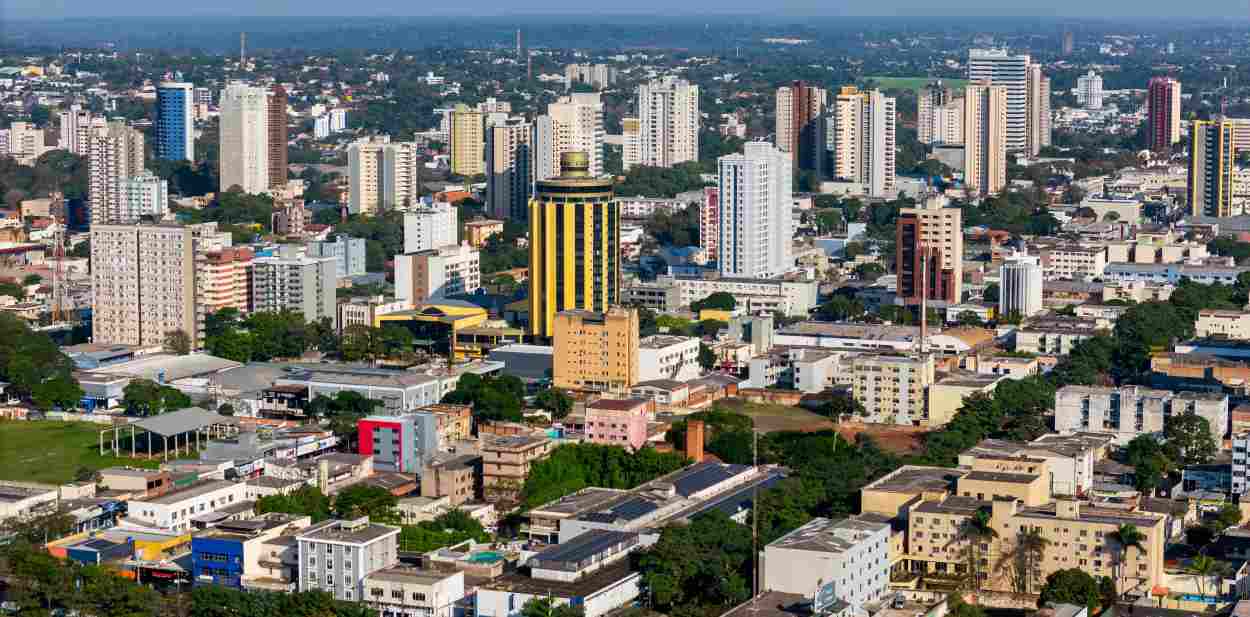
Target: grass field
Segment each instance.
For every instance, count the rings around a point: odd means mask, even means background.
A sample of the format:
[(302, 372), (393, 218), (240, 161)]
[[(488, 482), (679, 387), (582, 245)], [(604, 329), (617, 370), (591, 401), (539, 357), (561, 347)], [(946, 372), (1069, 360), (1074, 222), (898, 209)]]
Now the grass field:
[[(865, 78), (865, 80), (874, 82), (879, 89), (904, 89), (919, 90), (928, 84), (936, 80), (936, 78), (924, 77), (894, 77), (875, 76)], [(967, 84), (967, 80), (961, 79), (942, 79), (944, 86), (952, 88), (961, 88)]]
[(98, 432), (106, 425), (55, 421), (0, 421), (0, 480), (57, 483), (72, 481), (78, 468), (85, 467), (94, 470), (117, 465), (144, 467), (158, 467), (160, 462), (98, 455)]

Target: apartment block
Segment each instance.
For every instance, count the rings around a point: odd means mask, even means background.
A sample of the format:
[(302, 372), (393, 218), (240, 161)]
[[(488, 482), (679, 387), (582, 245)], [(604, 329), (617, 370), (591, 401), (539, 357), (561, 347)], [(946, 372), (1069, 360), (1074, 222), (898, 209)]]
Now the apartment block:
[(450, 505), (455, 506), (482, 497), (483, 459), (477, 455), (462, 454), (448, 458), (436, 459), (421, 472), (421, 496), (431, 498), (447, 498)]
[(246, 193), (258, 194), (268, 192), (270, 186), (270, 110), (269, 93), (266, 88), (239, 83), (232, 83), (222, 90), (219, 103), (220, 109), (220, 190), (224, 192), (236, 186)]
[(452, 204), (444, 202), (437, 202), (406, 211), (404, 215), (404, 253), (417, 253), (451, 245), (458, 244), (458, 211)]
[(469, 177), (483, 174), (485, 170), (483, 161), (485, 120), (483, 113), (460, 103), (452, 111), (450, 117), (450, 134), (451, 168), (452, 173), (460, 176)]
[(827, 145), (826, 140), (826, 120), (825, 116), (828, 94), (825, 89), (812, 86), (801, 80), (776, 89), (775, 116), (776, 125), (775, 132), (777, 149), (790, 155), (793, 169), (813, 171), (823, 178), (826, 171)]
[(699, 87), (683, 79), (667, 76), (662, 78), (639, 85), (637, 104), (639, 127), (639, 152), (641, 166), (670, 167), (680, 163), (699, 160), (699, 131), (701, 120), (699, 109)]
[(504, 229), (504, 221), (492, 219), (479, 219), (466, 222), (464, 226), (465, 234), (464, 240), (472, 247), (479, 249), (485, 246), (490, 237), (503, 233)]
[(555, 315), (554, 330), (553, 385), (557, 388), (606, 392), (627, 392), (631, 386), (639, 381), (639, 326), (637, 310), (615, 307), (601, 313), (581, 310), (565, 311)]
[[(1029, 67), (1032, 63), (1028, 54), (1010, 54), (1007, 49), (970, 49), (968, 59), (968, 74), (970, 82), (974, 84), (982, 83), (988, 86), (1001, 89), (1003, 93), (1005, 129), (1003, 133), (1005, 151), (1018, 152), (1027, 150), (1029, 139)], [(965, 96), (971, 102), (973, 97)]]
[(466, 244), (457, 245), (453, 244), (435, 249), (413, 253), (395, 255), (395, 292), (398, 299), (414, 305), (431, 300), (445, 298), (456, 295), (473, 293), (481, 287), (480, 252)]
[(69, 110), (63, 111), (59, 114), (59, 136), (58, 147), (80, 156), (89, 156), (92, 129), (95, 122), (104, 123), (104, 118), (97, 118), (88, 110), (83, 110), (79, 104), (73, 104)]
[(196, 585), (216, 585), (238, 589), (270, 591), (290, 591), (294, 589), (298, 571), (297, 550), (286, 539), (293, 533), (311, 524), (311, 517), (272, 512), (244, 521), (221, 521), (209, 529), (195, 534), (191, 539), (192, 582)]
[(255, 258), (252, 263), (252, 311), (264, 311), (273, 312), (288, 310), (300, 313), (308, 323), (328, 317), (332, 323), (336, 318), (337, 259), (331, 258), (299, 257), (293, 245), (283, 245), (278, 256)]
[(586, 404), (586, 437), (592, 443), (619, 446), (635, 452), (646, 443), (648, 423), (652, 415), (650, 401), (632, 398), (622, 399), (610, 399), (602, 398)]
[(999, 273), (1000, 283), (999, 314), (1004, 315), (1017, 313), (1024, 319), (1044, 310), (1042, 299), (1043, 285), (1043, 273), (1039, 257), (1017, 254), (1005, 259)]
[(251, 295), (251, 267), (254, 254), (250, 248), (242, 247), (227, 247), (219, 250), (207, 251), (197, 256), (196, 265), (196, 283), (199, 303), (204, 314), (211, 314), (227, 308), (235, 309), (241, 314), (248, 313), (252, 304)]
[(421, 615), (425, 617), (454, 617), (458, 604), (465, 596), (465, 573), (461, 571), (421, 570), (405, 567), (393, 567), (376, 571), (366, 576), (363, 583), (368, 593), (363, 599), (364, 604), (382, 615)]
[(895, 161), (896, 140), (895, 133), (896, 107), (894, 98), (885, 96), (878, 90), (862, 92), (853, 86), (842, 87), (836, 98), (832, 116), (832, 132), (834, 136), (831, 145), (833, 160), (832, 174), (835, 178), (863, 185), (865, 194), (872, 198), (893, 195), (896, 180)]
[(554, 447), (552, 441), (544, 437), (520, 436), (482, 436), (479, 450), (482, 457), (483, 486), (487, 499), (498, 500), (516, 499), (533, 463), (546, 458)]
[(120, 182), (120, 195), (121, 201), (117, 217), (121, 222), (135, 222), (146, 216), (155, 222), (160, 220), (169, 212), (169, 202), (167, 181), (146, 170), (142, 170)]
[(1176, 392), (1149, 389), (1138, 386), (1128, 386), (1120, 388), (1091, 386), (1067, 386), (1056, 392), (1055, 427), (1060, 434), (1087, 432), (1111, 433), (1121, 445), (1142, 434), (1162, 434), (1168, 417), (1186, 414), (1195, 414), (1207, 420), (1217, 445), (1223, 439), (1229, 428), (1229, 398), (1223, 394), (1196, 392)]
[(127, 125), (124, 121), (115, 120), (102, 125), (96, 125), (91, 132), (88, 159), (89, 175), (88, 200), (92, 224), (127, 224), (137, 222), (138, 218), (130, 211), (127, 190), (126, 181), (144, 171), (144, 140), (143, 133)]
[(418, 412), (394, 416), (370, 416), (357, 421), (358, 447), (360, 454), (373, 456), (373, 465), (376, 470), (417, 474), (433, 459), (438, 449), (439, 437), (437, 427), (437, 417), (432, 413)]
[(246, 500), (246, 484), (224, 480), (203, 480), (181, 489), (166, 493), (157, 497), (147, 497), (139, 499), (132, 499), (129, 503), (128, 516), (143, 524), (165, 530), (177, 532), (186, 532), (192, 529), (193, 518), (220, 510)]
[(719, 243), (720, 227), (719, 202), (719, 187), (705, 187), (703, 198), (699, 204), (699, 238), (700, 246), (704, 251), (709, 262), (713, 263), (718, 261), (720, 257)]
[(958, 304), (962, 299), (962, 262), (963, 250), (962, 211), (956, 207), (950, 207), (949, 201), (944, 195), (927, 195), (918, 207), (902, 209), (896, 223), (897, 261), (897, 295), (908, 305), (919, 305), (922, 298)]
[(657, 334), (641, 339), (638, 346), (639, 360), (639, 381), (648, 381), (663, 379), (684, 382), (700, 377), (701, 369), (698, 359), (700, 347), (700, 339), (696, 337), (688, 337)]
[(398, 565), (398, 544), (399, 528), (369, 522), (368, 516), (352, 520), (329, 520), (311, 525), (296, 536), (299, 568), (298, 591), (325, 591), (337, 600), (353, 602), (365, 599), (365, 580), (372, 573)]
[(202, 342), (202, 332), (198, 329), (195, 247), (192, 228), (173, 225), (93, 225), (91, 231), (93, 315), (92, 326), (93, 341), (97, 343), (149, 346), (163, 344), (168, 333), (177, 330), (185, 331), (197, 349)]
[(1086, 280), (1101, 277), (1108, 264), (1106, 246), (1061, 245), (1039, 246), (1038, 251), (1044, 276), (1048, 280), (1062, 279), (1069, 280)]
[(1171, 77), (1152, 77), (1148, 84), (1146, 105), (1147, 113), (1148, 148), (1156, 152), (1169, 152), (1172, 146), (1181, 140), (1182, 96), (1181, 82)]
[(1051, 145), (1052, 136), (1051, 127), (1051, 91), (1050, 80), (1042, 71), (1041, 64), (1029, 64), (1027, 70), (1027, 152), (1034, 157), (1039, 153), (1041, 149)]
[(348, 210), (354, 214), (375, 214), (391, 210), (410, 207), (419, 201), (419, 173), (418, 147), (415, 142), (392, 142), (389, 136), (375, 136), (357, 140), (348, 146), (349, 189)]
[(1006, 156), (1009, 146), (1009, 108), (1010, 102), (1008, 89), (1001, 86), (975, 83), (966, 87), (964, 99), (963, 139), (964, 151), (964, 181), (969, 191), (984, 196), (997, 194), (1006, 186)]
[(791, 244), (793, 236), (790, 205), (793, 180), (790, 155), (765, 142), (747, 142), (742, 153), (720, 157), (718, 186), (720, 223), (717, 243), (719, 255), (718, 264), (721, 276), (743, 278), (772, 278), (794, 270)]
[(1014, 337), (1014, 351), (1042, 355), (1062, 356), (1070, 354), (1077, 344), (1099, 334), (1101, 330), (1096, 320), (1054, 318), (1029, 321), (1016, 330)]
[(826, 586), (830, 586), (838, 601), (846, 603), (852, 614), (860, 614), (866, 604), (884, 601), (888, 593), (891, 566), (890, 549), (891, 528), (889, 523), (862, 516), (840, 519), (816, 518), (765, 546), (762, 552), (760, 585), (763, 590), (795, 594), (806, 598), (819, 596)]
[[(604, 174), (602, 155), (604, 142), (604, 107), (599, 93), (574, 93), (563, 97), (548, 105), (547, 114), (536, 118), (534, 126), (535, 133), (533, 145), (536, 155), (533, 170), (533, 180), (540, 181), (555, 178), (563, 173), (561, 157), (567, 153), (580, 152), (587, 156), (587, 173), (596, 178)], [(640, 149), (642, 136), (639, 131), (639, 142)]]
[(535, 158), (534, 145), (534, 125), (521, 119), (510, 119), (503, 123), (494, 124), (486, 130), (485, 142), (487, 187), (486, 196), (486, 211), (492, 216), (502, 219), (524, 220), (527, 215), (528, 202), (532, 192), (533, 167)]
[(930, 84), (920, 91), (918, 99), (917, 128), (919, 141), (927, 145), (942, 144), (962, 144), (964, 139), (963, 126), (964, 105), (962, 92), (945, 86), (939, 81)]
[(343, 278), (363, 275), (367, 272), (366, 259), (366, 241), (362, 238), (353, 238), (343, 235), (338, 235), (331, 241), (310, 242), (307, 246), (307, 256), (315, 258), (334, 258), (336, 266), (336, 277)]
[(926, 390), (935, 380), (935, 368), (932, 356), (916, 358), (910, 356), (878, 355), (866, 355), (855, 358), (852, 364), (853, 386), (853, 396), (864, 406), (869, 422), (910, 425), (921, 423), (927, 419)]
[(297, 238), (304, 235), (306, 226), (312, 223), (312, 213), (306, 208), (302, 199), (281, 199), (275, 201), (271, 227), (275, 234)]
[(1195, 336), (1199, 338), (1213, 337), (1240, 340), (1250, 340), (1250, 312), (1227, 310), (1212, 310), (1200, 310), (1195, 325)]

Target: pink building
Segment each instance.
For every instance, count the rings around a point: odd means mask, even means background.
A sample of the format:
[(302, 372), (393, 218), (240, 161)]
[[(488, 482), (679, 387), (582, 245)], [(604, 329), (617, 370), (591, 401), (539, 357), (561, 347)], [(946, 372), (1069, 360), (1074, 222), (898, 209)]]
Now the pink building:
[(593, 443), (621, 446), (631, 450), (637, 450), (646, 442), (648, 423), (652, 402), (640, 399), (600, 399), (586, 405), (586, 431), (588, 440)]

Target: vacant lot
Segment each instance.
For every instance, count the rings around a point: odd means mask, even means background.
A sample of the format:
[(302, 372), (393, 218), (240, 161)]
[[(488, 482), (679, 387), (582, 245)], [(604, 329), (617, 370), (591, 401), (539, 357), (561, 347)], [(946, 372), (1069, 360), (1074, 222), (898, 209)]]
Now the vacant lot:
[[(879, 89), (903, 89), (920, 90), (926, 85), (936, 80), (936, 78), (924, 77), (893, 77), (876, 76), (864, 78), (865, 80), (874, 82)], [(950, 88), (961, 88), (966, 85), (967, 80), (961, 79), (942, 79), (943, 85)]]
[(879, 424), (866, 424), (854, 422), (840, 424), (836, 430), (845, 438), (852, 441), (860, 434), (868, 435), (883, 449), (900, 454), (915, 453), (923, 450), (924, 436), (928, 433), (928, 429), (916, 427)]
[(727, 399), (717, 404), (721, 409), (741, 413), (752, 418), (757, 429), (766, 432), (789, 431), (816, 431), (834, 428), (834, 424), (827, 418), (798, 407), (774, 404), (751, 403), (740, 399)]
[(73, 480), (76, 471), (83, 467), (94, 470), (117, 465), (157, 467), (160, 462), (98, 455), (98, 432), (106, 425), (53, 421), (0, 421), (0, 480), (61, 483)]

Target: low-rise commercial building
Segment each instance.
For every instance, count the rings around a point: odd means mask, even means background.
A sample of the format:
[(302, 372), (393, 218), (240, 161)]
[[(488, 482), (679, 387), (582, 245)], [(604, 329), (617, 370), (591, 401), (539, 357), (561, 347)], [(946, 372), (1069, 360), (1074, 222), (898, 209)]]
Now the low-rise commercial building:
[(404, 567), (392, 567), (379, 570), (367, 575), (364, 580), (366, 594), (363, 598), (363, 603), (383, 615), (437, 617), (454, 617), (457, 605), (465, 596), (464, 571), (449, 572), (432, 570), (421, 570)]
[(146, 525), (164, 530), (177, 531), (187, 531), (193, 528), (193, 518), (199, 515), (210, 514), (218, 510), (245, 500), (246, 496), (246, 488), (244, 484), (225, 480), (206, 480), (156, 497), (133, 499), (129, 502), (128, 517)]
[(447, 498), (450, 506), (454, 507), (481, 497), (483, 492), (483, 456), (468, 454), (463, 454), (444, 458), (436, 458), (421, 472), (421, 496), (428, 498)]
[(700, 338), (657, 334), (641, 339), (638, 348), (638, 381), (649, 381), (659, 379), (669, 379), (683, 382), (697, 378), (701, 371), (698, 359), (700, 344)]
[(516, 498), (528, 474), (532, 464), (547, 457), (553, 448), (552, 440), (544, 437), (518, 436), (498, 437), (483, 436), (480, 448), (482, 459), (483, 489), (488, 499), (505, 501)]
[(279, 591), (293, 591), (298, 570), (297, 552), (294, 541), (294, 533), (312, 523), (310, 517), (279, 513), (268, 513), (252, 519), (237, 521), (223, 521), (210, 529), (194, 535), (191, 541), (192, 580), (195, 585), (213, 584), (239, 589), (255, 589)]
[(1096, 320), (1082, 319), (1065, 319), (1055, 318), (1028, 322), (1014, 332), (1014, 351), (1042, 355), (1069, 355), (1077, 343), (1096, 336), (1100, 332)]
[(420, 472), (438, 450), (439, 438), (436, 416), (426, 411), (393, 416), (372, 416), (359, 420), (357, 424), (358, 438), (358, 450), (361, 454), (373, 456), (375, 469), (379, 470), (414, 474)]
[(1242, 311), (1209, 309), (1199, 311), (1198, 318), (1195, 324), (1195, 336), (1201, 338), (1225, 338), (1239, 340), (1250, 340), (1250, 312)]
[(659, 277), (656, 284), (674, 284), (679, 290), (679, 306), (686, 306), (717, 292), (724, 292), (734, 296), (738, 307), (749, 313), (779, 311), (788, 316), (804, 316), (817, 306), (817, 281), (797, 278), (789, 279), (751, 279), (684, 277)]
[(389, 416), (417, 410), (424, 406), (440, 402), (443, 396), (441, 378), (413, 372), (402, 372), (356, 368), (344, 369), (327, 367), (314, 370), (292, 372), (274, 381), (275, 386), (289, 385), (307, 387), (309, 399), (322, 395), (332, 398), (339, 392), (346, 391), (356, 392), (365, 397), (382, 402), (382, 411)]
[(940, 427), (949, 422), (963, 405), (964, 399), (976, 393), (989, 394), (1004, 377), (994, 374), (970, 373), (960, 372), (939, 377), (927, 390), (927, 413), (921, 421), (921, 426)]

